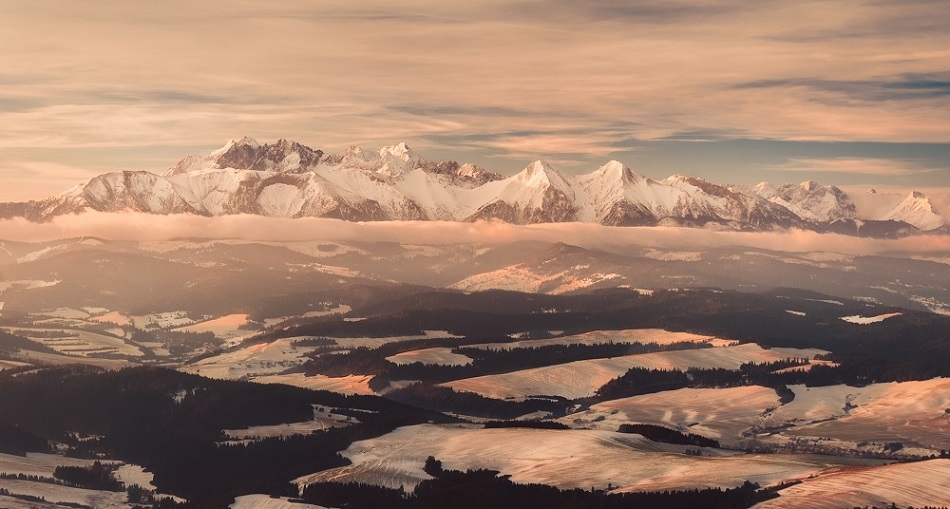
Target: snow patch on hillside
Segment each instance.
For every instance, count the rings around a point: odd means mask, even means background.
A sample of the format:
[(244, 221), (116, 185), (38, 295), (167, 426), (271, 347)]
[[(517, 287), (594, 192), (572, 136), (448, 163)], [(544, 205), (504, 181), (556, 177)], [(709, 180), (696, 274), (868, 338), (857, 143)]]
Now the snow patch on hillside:
[(402, 352), (392, 356), (386, 357), (386, 360), (397, 365), (406, 365), (414, 363), (421, 363), (427, 365), (462, 366), (471, 364), (474, 360), (465, 355), (454, 353), (451, 348), (442, 347), (438, 347)]
[(268, 495), (257, 494), (238, 496), (235, 500), (229, 507), (229, 509), (329, 509), (324, 507), (300, 502), (286, 497), (276, 497)]
[(359, 394), (364, 395), (371, 395), (375, 393), (369, 386), (369, 382), (375, 375), (350, 375), (342, 377), (329, 377), (322, 375), (306, 376), (302, 373), (294, 373), (290, 374), (269, 375), (252, 378), (251, 381), (258, 383), (277, 383), (314, 390), (324, 390), (349, 395)]
[(881, 322), (889, 318), (902, 315), (899, 311), (892, 313), (888, 313), (874, 316), (866, 317), (859, 315), (855, 315), (840, 317), (841, 320), (851, 323), (864, 325)]
[(755, 505), (754, 509), (821, 509), (829, 507), (891, 507), (892, 503), (899, 507), (942, 507), (950, 505), (950, 459), (933, 459), (926, 461), (879, 466), (862, 469), (852, 469), (829, 473), (813, 478), (806, 478), (800, 483), (781, 490), (778, 497)]
[(752, 362), (759, 363), (772, 362), (791, 357), (813, 358), (817, 354), (828, 354), (825, 350), (782, 348), (764, 349), (754, 343), (728, 347), (658, 352), (601, 359), (586, 360), (492, 375), (488, 375), (453, 381), (442, 384), (455, 390), (471, 392), (498, 399), (519, 399), (542, 395), (575, 399), (592, 396), (603, 385), (634, 367), (669, 370), (674, 369), (685, 370), (691, 367), (710, 369), (717, 368), (737, 370), (741, 364)]

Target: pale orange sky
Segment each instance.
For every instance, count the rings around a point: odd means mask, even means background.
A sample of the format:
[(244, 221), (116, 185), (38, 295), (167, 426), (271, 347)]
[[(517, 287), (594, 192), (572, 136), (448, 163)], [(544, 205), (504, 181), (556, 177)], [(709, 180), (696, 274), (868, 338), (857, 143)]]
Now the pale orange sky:
[(509, 175), (539, 157), (568, 172), (589, 171), (608, 159), (618, 159), (654, 178), (682, 172), (725, 183), (820, 181), (848, 185), (878, 184), (904, 188), (950, 187), (950, 14), (945, 1), (677, 1), (635, 2), (617, 0), (509, 2), (482, 0), (457, 5), (423, 0), (400, 2), (287, 1), (276, 4), (246, 1), (48, 1), (7, 3), (0, 23), (0, 200), (43, 198), (102, 172), (126, 169), (163, 170), (185, 155), (206, 153), (230, 139), (249, 135), (264, 141), (288, 138), (331, 152), (354, 144), (373, 148), (405, 140), (426, 158), (472, 161)]

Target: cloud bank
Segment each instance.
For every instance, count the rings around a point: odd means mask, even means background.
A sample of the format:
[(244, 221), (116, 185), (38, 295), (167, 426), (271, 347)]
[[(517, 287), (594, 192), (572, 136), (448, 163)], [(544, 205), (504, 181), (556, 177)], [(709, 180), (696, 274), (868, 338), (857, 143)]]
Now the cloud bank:
[(687, 228), (663, 227), (613, 227), (582, 223), (559, 223), (520, 226), (495, 221), (468, 223), (430, 221), (383, 222), (350, 222), (334, 219), (312, 218), (286, 219), (247, 215), (208, 217), (189, 215), (158, 216), (139, 213), (111, 213), (90, 212), (79, 215), (62, 216), (49, 223), (38, 224), (19, 219), (0, 221), (0, 240), (34, 242), (89, 236), (114, 240), (153, 241), (180, 239), (239, 239), (257, 241), (302, 241), (389, 242), (409, 244), (506, 244), (522, 241), (561, 242), (587, 248), (611, 250), (631, 246), (685, 250), (697, 250), (738, 246), (787, 252), (831, 252), (854, 255), (945, 256), (950, 250), (950, 235), (919, 236), (893, 240), (869, 239), (797, 230), (785, 232), (725, 232)]

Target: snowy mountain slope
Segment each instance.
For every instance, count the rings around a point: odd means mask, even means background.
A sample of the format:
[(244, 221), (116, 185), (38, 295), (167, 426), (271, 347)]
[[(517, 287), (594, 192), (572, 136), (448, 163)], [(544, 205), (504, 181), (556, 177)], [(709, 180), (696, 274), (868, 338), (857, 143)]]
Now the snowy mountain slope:
[(767, 202), (753, 195), (743, 194), (698, 178), (676, 175), (659, 182), (643, 177), (616, 161), (611, 161), (594, 172), (577, 178), (578, 183), (584, 190), (588, 200), (581, 215), (591, 221), (607, 225), (646, 225), (671, 221), (675, 224), (704, 224), (709, 222), (730, 223), (739, 228), (748, 226), (758, 229), (772, 229), (781, 227), (800, 226), (800, 218), (783, 208)]
[(144, 171), (123, 171), (98, 176), (57, 196), (36, 202), (0, 204), (0, 211), (5, 217), (22, 216), (38, 222), (85, 210), (110, 211), (137, 211), (159, 214), (187, 213), (213, 216), (229, 214), (255, 214), (276, 217), (327, 217), (351, 220), (435, 220), (456, 221), (499, 220), (520, 224), (579, 221), (622, 226), (674, 225), (736, 230), (772, 230), (799, 228), (862, 235), (891, 237), (945, 228), (947, 223), (926, 197), (916, 192), (884, 204), (893, 197), (861, 197), (862, 202), (873, 202), (874, 207), (860, 207), (841, 189), (808, 181), (798, 185), (723, 186), (698, 178), (676, 174), (659, 182), (648, 178), (613, 160), (587, 175), (564, 175), (544, 161), (534, 161), (518, 174), (507, 178), (471, 164), (427, 161), (403, 142), (372, 151), (353, 146), (333, 156), (284, 138), (273, 144), (261, 144), (250, 138), (235, 139), (207, 155), (186, 157), (160, 175)]
[(932, 204), (924, 195), (918, 192), (911, 192), (907, 197), (891, 210), (884, 215), (881, 219), (888, 220), (893, 220), (906, 222), (913, 225), (922, 230), (927, 231), (943, 227), (947, 224), (945, 219), (941, 216)]
[(809, 180), (798, 185), (788, 184), (778, 188), (765, 182), (749, 187), (742, 188), (738, 186), (734, 189), (747, 194), (756, 194), (772, 203), (782, 206), (804, 220), (818, 223), (852, 219), (856, 218), (856, 207), (847, 194), (835, 186), (822, 186), (813, 181)]
[(207, 157), (191, 156), (183, 159), (164, 173), (165, 176), (179, 175), (202, 169), (211, 168), (215, 169), (234, 168), (261, 171), (274, 171), (299, 173), (320, 162), (324, 152), (312, 149), (297, 142), (281, 139), (272, 145), (267, 144), (261, 145), (253, 138), (245, 137), (240, 140), (231, 140), (222, 147), (212, 152)]
[(657, 187), (656, 183), (636, 173), (618, 161), (610, 161), (592, 173), (577, 177), (578, 184), (584, 191), (587, 201), (579, 215), (583, 220), (608, 225), (632, 225), (645, 224), (656, 219), (651, 202), (655, 198), (653, 190)]
[(703, 221), (726, 221), (750, 226), (756, 229), (774, 229), (792, 227), (802, 227), (801, 218), (786, 208), (774, 206), (756, 196), (738, 193), (727, 188), (698, 178), (679, 175), (674, 175), (662, 182), (680, 191), (670, 210), (670, 216)]
[(474, 213), (461, 219), (470, 221), (481, 219), (500, 219), (507, 222), (519, 224), (576, 221), (576, 209), (575, 186), (570, 178), (563, 175), (546, 163), (540, 160), (531, 163), (520, 173), (507, 179), (482, 186), (487, 193), (477, 193), (490, 197), (488, 201), (479, 206)]

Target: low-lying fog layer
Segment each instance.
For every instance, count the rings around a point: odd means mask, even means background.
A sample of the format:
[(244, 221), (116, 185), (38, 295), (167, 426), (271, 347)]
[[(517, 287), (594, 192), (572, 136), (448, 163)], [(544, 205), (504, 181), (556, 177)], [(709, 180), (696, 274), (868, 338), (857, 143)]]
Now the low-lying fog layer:
[(63, 216), (47, 223), (36, 224), (22, 219), (0, 220), (0, 239), (21, 241), (44, 241), (71, 237), (94, 236), (112, 239), (150, 241), (180, 238), (228, 238), (281, 241), (318, 240), (408, 242), (415, 244), (505, 243), (525, 240), (565, 242), (582, 247), (608, 249), (612, 246), (633, 245), (662, 248), (703, 249), (727, 246), (742, 246), (790, 252), (828, 251), (858, 255), (897, 253), (924, 256), (944, 256), (950, 249), (950, 235), (923, 235), (893, 240), (873, 239), (796, 230), (780, 232), (741, 232), (671, 227), (614, 227), (580, 223), (563, 223), (516, 225), (494, 221), (467, 223), (431, 221), (379, 222), (353, 222), (321, 218), (280, 219), (249, 215), (206, 217), (191, 215), (159, 216), (141, 213), (110, 213), (89, 212), (79, 215)]

